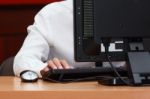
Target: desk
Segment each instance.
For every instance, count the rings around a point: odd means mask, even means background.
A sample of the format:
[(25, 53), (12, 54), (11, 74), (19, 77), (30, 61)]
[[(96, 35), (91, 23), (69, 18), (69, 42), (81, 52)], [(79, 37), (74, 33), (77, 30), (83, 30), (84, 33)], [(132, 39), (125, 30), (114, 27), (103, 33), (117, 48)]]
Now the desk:
[(2, 77), (4, 76), (0, 77), (0, 98), (3, 99), (149, 99), (150, 97), (150, 87), (138, 87), (120, 86), (106, 86), (100, 85), (96, 82), (79, 82), (66, 84), (54, 83), (47, 82), (40, 80), (38, 82), (34, 83), (24, 83), (20, 81), (20, 78), (14, 77)]

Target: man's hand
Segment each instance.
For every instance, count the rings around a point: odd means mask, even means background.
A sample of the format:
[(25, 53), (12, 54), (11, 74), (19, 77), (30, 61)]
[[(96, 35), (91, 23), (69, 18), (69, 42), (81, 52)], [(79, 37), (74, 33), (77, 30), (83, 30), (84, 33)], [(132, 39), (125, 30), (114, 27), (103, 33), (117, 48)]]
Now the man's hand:
[(68, 69), (73, 67), (69, 66), (69, 65), (66, 61), (66, 60), (61, 59), (60, 61), (58, 58), (54, 58), (53, 60), (49, 60), (48, 62), (48, 66), (47, 66), (43, 69), (41, 71), (41, 75), (43, 75), (43, 74), (51, 69)]

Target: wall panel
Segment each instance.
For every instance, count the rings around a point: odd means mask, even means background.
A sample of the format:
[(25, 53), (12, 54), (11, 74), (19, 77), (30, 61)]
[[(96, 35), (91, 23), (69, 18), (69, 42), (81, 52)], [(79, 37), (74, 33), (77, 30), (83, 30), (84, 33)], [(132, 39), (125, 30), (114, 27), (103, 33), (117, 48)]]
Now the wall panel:
[(0, 5), (0, 63), (2, 62), (9, 57), (13, 56), (17, 55), (16, 54), (19, 50), (22, 45), (23, 41), (27, 34), (27, 26), (33, 24), (35, 14), (43, 7), (48, 3), (55, 1), (59, 1), (57, 0), (1, 0)]

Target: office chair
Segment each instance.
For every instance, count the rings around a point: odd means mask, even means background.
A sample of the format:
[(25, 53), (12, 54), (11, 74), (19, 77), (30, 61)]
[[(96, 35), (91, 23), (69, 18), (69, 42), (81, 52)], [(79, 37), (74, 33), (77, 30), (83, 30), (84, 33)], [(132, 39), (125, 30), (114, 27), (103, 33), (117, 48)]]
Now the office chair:
[(15, 57), (10, 57), (8, 58), (1, 63), (0, 68), (0, 76), (14, 76), (13, 66), (14, 58)]

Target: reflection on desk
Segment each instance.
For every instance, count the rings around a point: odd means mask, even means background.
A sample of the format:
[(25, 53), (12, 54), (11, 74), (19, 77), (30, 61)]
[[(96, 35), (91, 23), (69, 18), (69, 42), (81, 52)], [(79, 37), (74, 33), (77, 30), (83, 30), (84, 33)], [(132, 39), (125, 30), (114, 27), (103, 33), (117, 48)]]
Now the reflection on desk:
[(143, 87), (138, 87), (120, 86), (108, 86), (100, 85), (96, 82), (78, 82), (65, 84), (55, 83), (46, 82), (41, 80), (38, 80), (38, 82), (32, 83), (25, 83), (21, 82), (20, 78), (16, 77), (6, 77), (2, 76), (1, 78), (0, 76), (0, 98), (3, 99), (61, 99), (59, 98), (64, 99), (121, 99), (149, 99), (150, 95), (150, 88), (149, 86)]

